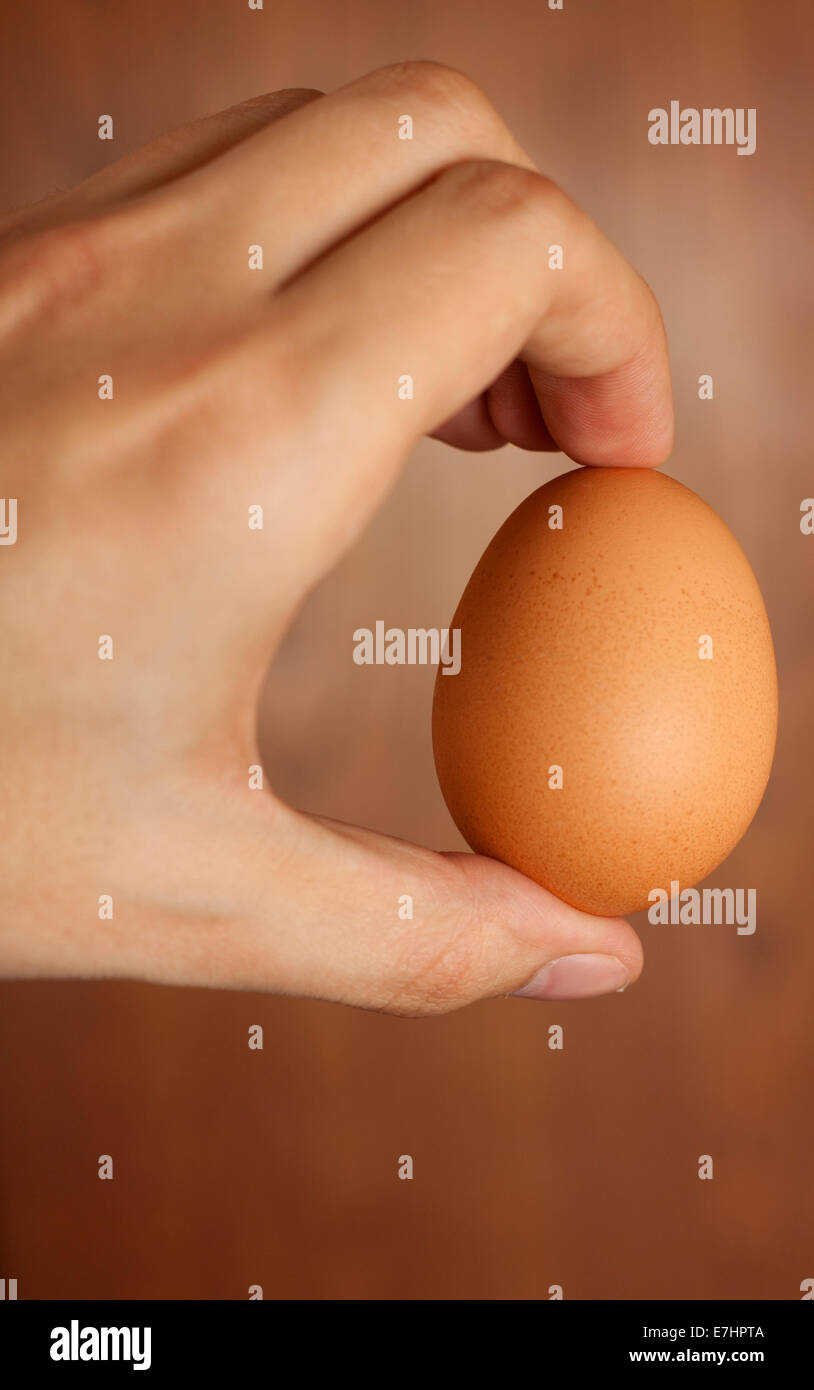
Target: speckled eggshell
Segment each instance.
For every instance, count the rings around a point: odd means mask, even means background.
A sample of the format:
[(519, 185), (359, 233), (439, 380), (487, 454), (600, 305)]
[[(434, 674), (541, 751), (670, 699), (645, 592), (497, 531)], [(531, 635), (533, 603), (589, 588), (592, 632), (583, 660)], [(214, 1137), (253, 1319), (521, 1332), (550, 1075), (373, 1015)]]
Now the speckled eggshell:
[[(433, 714), (433, 743), (440, 786), (455, 822), (472, 849), (513, 866), (575, 907), (604, 916), (645, 908), (654, 888), (690, 887), (716, 868), (741, 838), (755, 813), (769, 777), (777, 725), (777, 685), (771, 634), (760, 590), (743, 551), (718, 515), (694, 493), (660, 471), (586, 467), (558, 476), (526, 499), (505, 522), (480, 559), (451, 623), (461, 630), (461, 668), (458, 674), (437, 673)], [(562, 530), (551, 526), (557, 508), (562, 508)]]

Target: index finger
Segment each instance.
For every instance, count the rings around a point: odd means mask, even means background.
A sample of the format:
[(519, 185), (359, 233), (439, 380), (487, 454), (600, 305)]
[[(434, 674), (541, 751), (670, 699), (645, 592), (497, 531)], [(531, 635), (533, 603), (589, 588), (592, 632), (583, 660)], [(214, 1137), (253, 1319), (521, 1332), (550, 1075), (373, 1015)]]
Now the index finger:
[[(340, 443), (343, 467), (318, 482), (323, 505), (369, 513), (412, 443), (441, 424), (492, 382), (516, 355), (527, 363), (548, 428), (561, 448), (579, 463), (641, 467), (662, 464), (672, 445), (673, 413), (666, 340), (658, 306), (648, 286), (591, 221), (554, 183), (527, 169), (492, 161), (467, 161), (447, 169), (290, 282), (275, 299), (265, 334), (285, 346), (289, 374), (305, 381), (321, 434)], [(563, 270), (550, 268), (549, 246), (563, 247)]]

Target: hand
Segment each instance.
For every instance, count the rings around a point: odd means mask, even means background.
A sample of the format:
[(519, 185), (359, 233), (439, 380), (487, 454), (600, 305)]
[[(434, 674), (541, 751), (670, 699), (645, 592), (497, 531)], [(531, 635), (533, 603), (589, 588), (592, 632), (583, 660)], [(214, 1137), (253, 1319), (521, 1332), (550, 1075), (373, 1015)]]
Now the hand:
[[(0, 963), (4, 975), (110, 977), (279, 991), (416, 1015), (523, 988), (540, 997), (571, 997), (614, 990), (640, 973), (641, 947), (627, 922), (581, 915), (503, 864), (468, 854), (441, 854), (292, 810), (266, 791), (251, 790), (257, 695), (271, 656), (304, 596), (356, 540), (419, 437), (428, 431), (463, 447), (558, 447), (583, 464), (658, 465), (671, 449), (672, 412), (664, 331), (650, 289), (565, 194), (536, 171), (477, 87), (455, 71), (421, 62), (381, 70), (331, 95), (283, 91), (172, 133), (67, 192), (7, 218), (0, 228), (0, 392), (3, 428), (0, 492), (18, 502), (16, 543), (0, 546), (3, 912)], [(548, 245), (564, 246), (564, 270), (549, 270)], [(413, 375), (415, 399), (399, 400), (398, 377)], [(413, 116), (414, 139), (396, 138), (401, 114)], [(263, 506), (263, 530), (249, 529), (249, 507)], [(249, 246), (262, 246), (263, 270), (249, 269)], [(398, 917), (403, 894), (413, 898), (413, 920)]]

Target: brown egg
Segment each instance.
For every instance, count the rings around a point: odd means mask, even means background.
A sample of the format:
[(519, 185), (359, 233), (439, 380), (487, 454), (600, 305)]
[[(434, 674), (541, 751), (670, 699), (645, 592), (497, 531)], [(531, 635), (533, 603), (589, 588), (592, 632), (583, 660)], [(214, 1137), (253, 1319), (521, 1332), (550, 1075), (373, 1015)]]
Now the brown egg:
[(523, 501), (493, 538), (466, 587), (451, 626), (461, 629), (461, 667), (458, 674), (437, 673), (433, 715), (433, 743), (440, 786), (455, 822), (474, 851), (503, 860), (579, 909), (604, 916), (646, 908), (651, 890), (690, 887), (716, 867), (741, 838), (755, 813), (769, 777), (777, 725), (777, 685), (771, 633), (760, 591), (745, 555), (724, 523), (698, 496), (670, 477), (647, 469), (585, 467), (560, 475)]

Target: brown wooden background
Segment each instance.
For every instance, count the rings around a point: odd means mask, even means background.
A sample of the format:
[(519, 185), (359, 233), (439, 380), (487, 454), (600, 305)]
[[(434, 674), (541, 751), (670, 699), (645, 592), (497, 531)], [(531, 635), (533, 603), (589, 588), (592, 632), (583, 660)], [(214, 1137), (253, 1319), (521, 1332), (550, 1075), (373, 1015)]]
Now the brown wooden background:
[[(580, 200), (648, 278), (662, 303), (671, 343), (680, 431), (669, 471), (704, 495), (738, 534), (762, 583), (775, 633), (781, 681), (781, 734), (773, 779), (755, 825), (713, 882), (758, 888), (759, 931), (643, 928), (647, 973), (628, 994), (587, 1004), (539, 1005), (504, 999), (448, 1018), (412, 1023), (279, 998), (105, 984), (13, 983), (0, 987), (0, 1097), (2, 1133), (0, 1276), (18, 1278), (19, 1297), (244, 1297), (255, 1282), (271, 1297), (544, 1297), (555, 1282), (571, 1297), (799, 1298), (800, 1280), (814, 1275), (812, 925), (814, 539), (799, 533), (799, 501), (812, 494), (811, 104), (806, 67), (814, 21), (804, 0), (771, 7), (759, 0), (565, 1), (564, 13), (550, 13), (543, 0), (349, 0), (346, 5), (287, 0), (253, 14), (243, 1), (43, 0), (3, 16), (0, 166), (3, 202), (10, 205), (71, 183), (111, 156), (95, 136), (98, 113), (115, 112), (118, 155), (178, 122), (280, 86), (332, 87), (371, 67), (405, 57), (431, 57), (465, 69), (486, 88), (542, 167)], [(384, 616), (391, 625), (444, 625), (481, 549), (510, 508), (563, 462), (514, 452), (468, 457), (425, 443), (362, 543), (311, 599), (271, 674), (262, 715), (272, 779), (295, 803), (445, 848), (459, 844), (434, 780), (429, 737), (431, 671), (353, 666), (350, 633)], [(647, 110), (676, 99), (689, 106), (756, 106), (758, 153), (739, 158), (733, 149), (655, 149), (646, 142)], [(696, 400), (699, 373), (713, 373), (715, 402)], [(97, 1180), (98, 1154), (115, 1156), (116, 1181)], [(415, 1181), (396, 1180), (399, 1154), (415, 1156)], [(697, 1156), (714, 1156), (715, 1181), (697, 1181)], [(551, 1022), (565, 1025), (565, 1051), (546, 1047)], [(264, 1051), (247, 1050), (249, 1024), (264, 1024)]]

